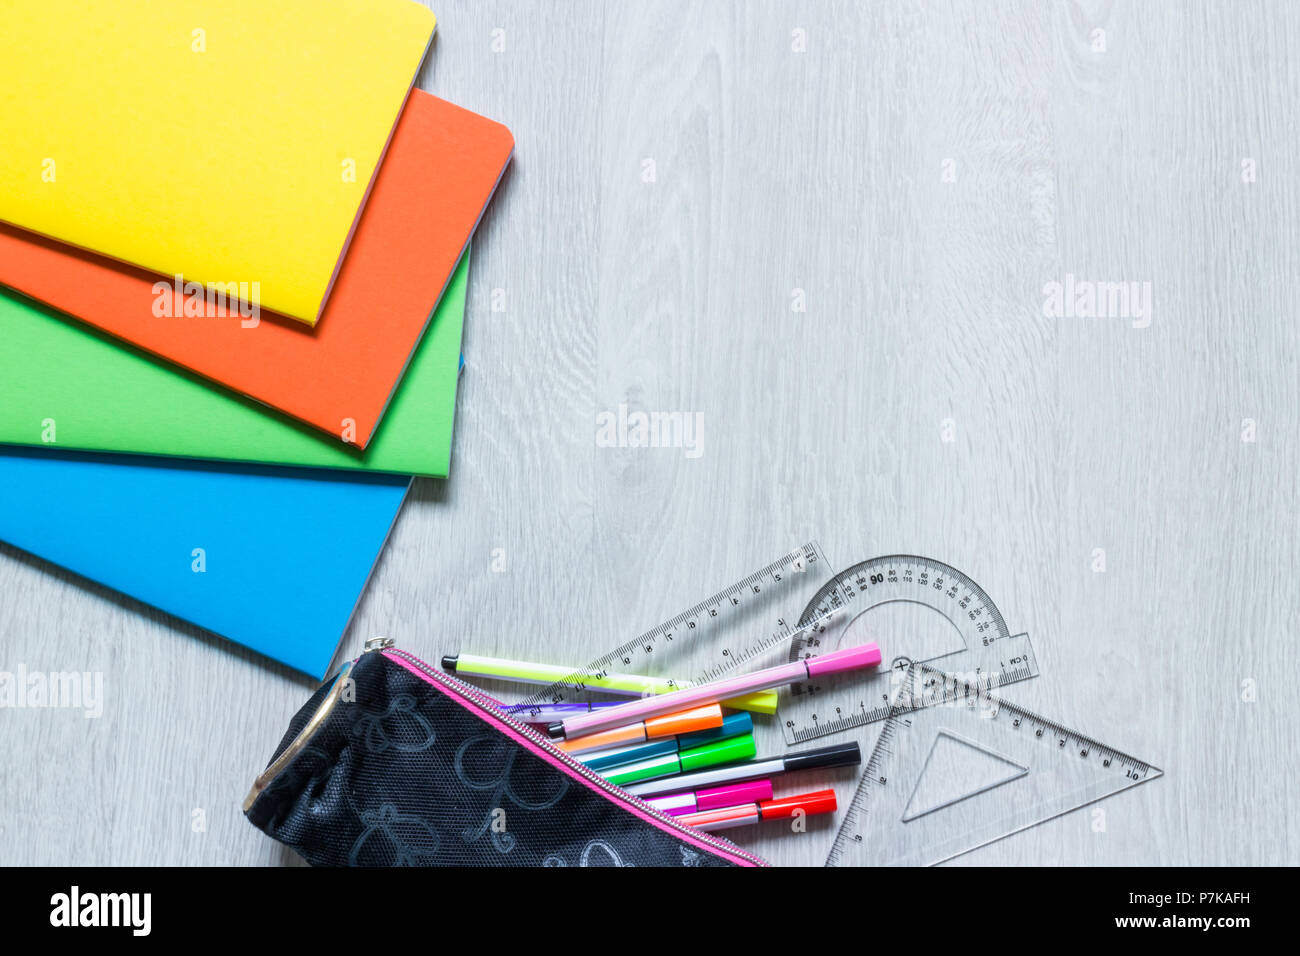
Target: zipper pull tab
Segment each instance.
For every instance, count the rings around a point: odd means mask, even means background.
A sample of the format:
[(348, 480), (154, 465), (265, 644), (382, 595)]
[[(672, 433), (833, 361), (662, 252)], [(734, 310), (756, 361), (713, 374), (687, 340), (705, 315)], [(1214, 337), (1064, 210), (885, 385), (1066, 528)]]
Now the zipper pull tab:
[(363, 653), (369, 653), (383, 650), (394, 647), (396, 643), (394, 639), (386, 637), (376, 637), (364, 641)]

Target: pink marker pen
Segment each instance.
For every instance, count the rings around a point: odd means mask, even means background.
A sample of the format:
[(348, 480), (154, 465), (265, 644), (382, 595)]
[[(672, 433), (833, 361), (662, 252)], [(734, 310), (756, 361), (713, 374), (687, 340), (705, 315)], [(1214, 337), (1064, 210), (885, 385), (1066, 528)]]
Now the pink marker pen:
[(647, 798), (645, 802), (672, 816), (712, 810), (744, 804), (753, 804), (772, 799), (773, 787), (770, 779), (757, 780)]
[(872, 643), (769, 668), (682, 690), (642, 699), (588, 714), (581, 714), (550, 724), (547, 729), (552, 738), (571, 738), (638, 721), (645, 718), (687, 709), (691, 707), (840, 672), (878, 666), (882, 659), (879, 647)]

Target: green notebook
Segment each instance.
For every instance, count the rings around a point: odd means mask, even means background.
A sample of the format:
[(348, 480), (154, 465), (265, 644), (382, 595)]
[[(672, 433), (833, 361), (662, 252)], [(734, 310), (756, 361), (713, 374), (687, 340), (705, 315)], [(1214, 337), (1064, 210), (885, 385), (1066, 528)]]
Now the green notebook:
[(448, 472), (468, 273), (468, 252), (457, 268), (368, 448), (363, 451), (335, 440), (276, 411), (145, 354), (10, 291), (0, 289), (0, 443), (50, 446), (69, 449), (243, 461), (281, 465), (342, 468), (444, 477)]

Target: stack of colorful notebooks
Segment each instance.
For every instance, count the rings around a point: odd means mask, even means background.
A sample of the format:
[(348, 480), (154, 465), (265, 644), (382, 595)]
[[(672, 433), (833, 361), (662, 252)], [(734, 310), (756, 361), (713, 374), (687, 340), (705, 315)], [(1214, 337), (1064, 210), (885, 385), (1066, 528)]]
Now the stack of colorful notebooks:
[(129, 0), (105, 5), (72, 0), (9, 0), (0, 44), (0, 540), (319, 677), (325, 673), (414, 476), (447, 477), (472, 235), (512, 154), (513, 138), (503, 126), (412, 87), (436, 26), (429, 11), (410, 0)]

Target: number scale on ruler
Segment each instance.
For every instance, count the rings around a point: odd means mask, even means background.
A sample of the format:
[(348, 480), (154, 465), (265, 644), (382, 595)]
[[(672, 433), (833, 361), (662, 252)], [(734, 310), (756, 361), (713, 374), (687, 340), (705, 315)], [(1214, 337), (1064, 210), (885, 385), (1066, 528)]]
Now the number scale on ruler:
[[(875, 675), (855, 675), (850, 679), (831, 679), (791, 686), (781, 708), (783, 733), (791, 746), (888, 718), (892, 698), (908, 665), (922, 660), (987, 687), (1014, 683), (1038, 675), (1038, 666), (1027, 634), (1012, 635), (1000, 611), (980, 586), (966, 574), (943, 562), (914, 555), (894, 554), (861, 562), (833, 576), (807, 605), (790, 648), (789, 660), (819, 655), (847, 646), (877, 639), (891, 663)], [(807, 627), (807, 621), (826, 621), (829, 612), (842, 612), (829, 627)]]
[[(826, 861), (827, 866), (933, 865), (1103, 798), (1160, 777), (1163, 771), (1053, 720), (1041, 716), (921, 663), (908, 668), (902, 689), (863, 772)], [(981, 760), (983, 772), (995, 767), (997, 776), (979, 778), (970, 757)], [(968, 762), (944, 761), (944, 754), (960, 753)]]
[[(660, 677), (669, 676), (695, 685), (715, 680), (736, 667), (756, 660), (797, 638), (801, 631), (822, 625), (820, 617), (798, 626), (790, 617), (816, 585), (817, 577), (828, 564), (816, 542), (810, 542), (593, 661), (574, 674), (531, 695), (518, 706), (523, 707), (574, 700), (589, 690), (586, 683), (591, 677), (622, 673)], [(662, 673), (670, 650), (685, 644), (683, 650), (694, 654), (692, 671), (688, 675)], [(760, 623), (743, 620), (766, 606), (774, 610), (765, 630)], [(774, 620), (777, 629), (769, 629)]]

